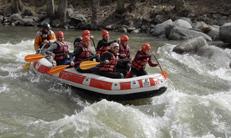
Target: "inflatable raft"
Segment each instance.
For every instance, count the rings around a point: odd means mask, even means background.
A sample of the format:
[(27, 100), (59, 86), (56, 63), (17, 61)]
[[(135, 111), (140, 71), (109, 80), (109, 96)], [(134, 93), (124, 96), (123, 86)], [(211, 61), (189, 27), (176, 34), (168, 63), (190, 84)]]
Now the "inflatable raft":
[(93, 95), (97, 97), (115, 100), (126, 100), (144, 98), (156, 96), (161, 94), (165, 92), (167, 88), (166, 84), (167, 80), (166, 76), (159, 73), (146, 75), (144, 76), (130, 78), (118, 79), (114, 79), (89, 73), (81, 73), (77, 72), (74, 68), (68, 68), (55, 74), (49, 74), (47, 73), (50, 69), (52, 66), (52, 64), (44, 58), (43, 58), (35, 62), (32, 62), (31, 67), (31, 68), (35, 73), (45, 75), (54, 79), (59, 80), (63, 83), (70, 85), (79, 89), (82, 90), (88, 94)]

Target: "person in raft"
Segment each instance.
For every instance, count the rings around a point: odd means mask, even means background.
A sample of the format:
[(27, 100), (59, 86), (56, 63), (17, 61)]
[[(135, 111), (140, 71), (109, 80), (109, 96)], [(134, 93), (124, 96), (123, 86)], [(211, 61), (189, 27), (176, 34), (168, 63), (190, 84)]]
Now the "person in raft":
[(111, 48), (109, 48), (112, 43), (117, 42), (116, 40), (112, 41), (109, 42), (110, 36), (109, 32), (106, 30), (102, 30), (101, 33), (102, 38), (98, 43), (96, 49), (96, 53), (99, 57), (100, 56), (105, 52), (109, 50)]
[(79, 67), (79, 66), (82, 61), (91, 60), (96, 57), (93, 53), (91, 47), (90, 42), (91, 40), (89, 36), (86, 35), (82, 37), (82, 40), (74, 53), (74, 66), (78, 72), (86, 73), (90, 73), (94, 71), (93, 70), (94, 68), (87, 70), (81, 70)]
[(45, 48), (48, 48), (49, 47), (51, 43), (56, 41), (56, 37), (54, 32), (51, 29), (50, 25), (51, 24), (46, 23), (42, 24), (42, 27), (36, 34), (34, 42), (34, 48), (37, 53), (40, 53), (39, 49), (40, 50), (41, 48), (41, 50)]
[(134, 59), (133, 59), (131, 67), (131, 71), (129, 75), (126, 77), (138, 76), (147, 75), (147, 72), (145, 71), (145, 67), (147, 63), (152, 67), (156, 67), (158, 64), (153, 62), (151, 59), (150, 50), (151, 52), (151, 45), (148, 43), (144, 43), (141, 47), (141, 49), (137, 51), (137, 52)]
[(119, 43), (119, 58), (118, 62), (117, 67), (116, 67), (118, 71), (122, 72), (124, 75), (125, 77), (127, 73), (130, 69), (131, 63), (130, 52), (130, 48), (128, 44), (129, 38), (128, 36), (123, 34), (123, 35), (120, 36)]
[(71, 64), (71, 62), (69, 54), (69, 48), (68, 44), (64, 41), (64, 33), (61, 31), (59, 31), (55, 33), (57, 40), (53, 43), (50, 45), (50, 47), (42, 51), (44, 52), (41, 53), (44, 53), (48, 55), (53, 55), (54, 59), (55, 60), (57, 65), (66, 65)]
[(109, 77), (112, 78), (123, 78), (123, 74), (117, 71), (116, 68), (117, 63), (118, 59), (119, 44), (115, 42), (110, 45), (110, 49), (102, 54), (100, 57), (100, 59), (101, 63), (97, 66), (96, 74), (103, 76)]
[(94, 40), (93, 41), (94, 36), (92, 36), (90, 30), (83, 30), (81, 36), (76, 38), (74, 41), (74, 45), (73, 43), (74, 47), (74, 53), (76, 51), (78, 46), (81, 45), (81, 42), (84, 36), (89, 36), (93, 43), (95, 42), (93, 42)]

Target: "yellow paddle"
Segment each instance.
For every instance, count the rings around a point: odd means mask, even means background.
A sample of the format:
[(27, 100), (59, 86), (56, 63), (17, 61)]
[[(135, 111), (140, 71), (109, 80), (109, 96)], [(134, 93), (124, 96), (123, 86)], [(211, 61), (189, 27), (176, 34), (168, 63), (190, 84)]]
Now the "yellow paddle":
[[(100, 64), (100, 62), (92, 61), (84, 61), (82, 62), (81, 62), (79, 67), (81, 70), (85, 70), (90, 69), (94, 67), (99, 64)], [(70, 66), (71, 65), (58, 65), (60, 66), (56, 66), (52, 68), (48, 71), (48, 74), (54, 74), (62, 71), (66, 68)]]
[(80, 67), (81, 70), (85, 70), (90, 69), (98, 65), (99, 63), (100, 65), (100, 62), (92, 61), (85, 61), (81, 62), (79, 67)]
[(71, 65), (60, 65), (58, 66), (53, 67), (46, 73), (51, 74), (55, 74), (62, 71), (66, 68), (70, 66)]
[(31, 55), (26, 55), (24, 58), (25, 61), (27, 62), (31, 62), (36, 61), (40, 59), (46, 57), (44, 55), (40, 54), (29, 54)]

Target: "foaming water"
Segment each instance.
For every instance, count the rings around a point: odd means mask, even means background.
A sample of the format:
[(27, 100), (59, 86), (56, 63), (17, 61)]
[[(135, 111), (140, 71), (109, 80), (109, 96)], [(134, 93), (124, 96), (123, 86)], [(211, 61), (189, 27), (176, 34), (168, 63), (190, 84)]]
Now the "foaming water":
[[(31, 71), (27, 72), (23, 71), (24, 57), (26, 55), (34, 53), (33, 46), (33, 40), (29, 37), (29, 39), (15, 43), (7, 42), (0, 44), (0, 63), (2, 66), (0, 68), (0, 127), (1, 137), (94, 137), (115, 137), (121, 138), (126, 137), (139, 138), (202, 137), (206, 138), (219, 137), (230, 137), (231, 135), (231, 101), (230, 69), (223, 60), (217, 60), (190, 54), (180, 55), (171, 51), (175, 45), (167, 44), (162, 47), (158, 48), (157, 55), (158, 59), (161, 64), (163, 69), (169, 73), (168, 89), (165, 93), (157, 97), (132, 101), (126, 101), (121, 103), (104, 100), (98, 101), (91, 101), (83, 97), (79, 97), (77, 91), (55, 80), (39, 75), (35, 74)], [(152, 38), (131, 35), (130, 39), (135, 41), (131, 45), (133, 46), (147, 40), (153, 42)], [(159, 72), (160, 68), (148, 68), (148, 72)], [(67, 31), (67, 34), (73, 37), (77, 34)], [(133, 54), (139, 48), (135, 46), (132, 50)], [(224, 49), (226, 53), (231, 54), (230, 49)], [(119, 36), (117, 34), (113, 37)]]

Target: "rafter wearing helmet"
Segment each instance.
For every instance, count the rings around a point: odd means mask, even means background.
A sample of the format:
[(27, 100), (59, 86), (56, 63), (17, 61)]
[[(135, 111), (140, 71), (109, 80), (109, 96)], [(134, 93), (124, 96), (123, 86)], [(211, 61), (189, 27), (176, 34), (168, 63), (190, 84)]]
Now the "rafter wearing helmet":
[(39, 49), (48, 48), (51, 43), (55, 41), (56, 41), (55, 33), (51, 30), (50, 24), (46, 23), (44, 23), (41, 28), (36, 34), (34, 42), (34, 48), (36, 52)]

